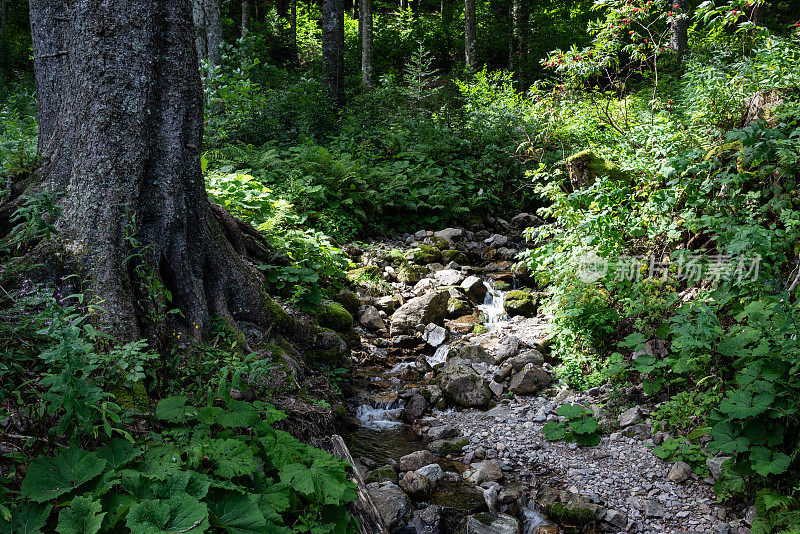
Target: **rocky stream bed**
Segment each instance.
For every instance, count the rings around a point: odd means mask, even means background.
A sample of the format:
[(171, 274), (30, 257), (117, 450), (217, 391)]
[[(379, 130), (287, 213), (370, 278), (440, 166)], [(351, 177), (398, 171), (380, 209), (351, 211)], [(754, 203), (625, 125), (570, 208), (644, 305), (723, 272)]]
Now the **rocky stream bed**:
[[(611, 389), (606, 385), (584, 392), (571, 391), (554, 378), (548, 348), (548, 317), (538, 312), (539, 289), (514, 258), (526, 245), (520, 230), (538, 222), (532, 215), (521, 214), (508, 221), (495, 219), (496, 233), (450, 228), (437, 232), (426, 231), (347, 250), (362, 266), (348, 274), (358, 288), (358, 332), (361, 338), (356, 394), (349, 407), (360, 426), (346, 438), (373, 499), (392, 533), (538, 534), (564, 532), (707, 533), (749, 533), (748, 510), (733, 510), (718, 503), (711, 488), (723, 458), (708, 459), (710, 477), (701, 479), (683, 462), (667, 464), (653, 454), (653, 446), (666, 439), (664, 432), (654, 432), (649, 415), (655, 401), (628, 387), (632, 408), (612, 416), (606, 408)], [(562, 419), (555, 412), (564, 403), (580, 404), (591, 410), (608, 431), (594, 448), (546, 440), (542, 430), (545, 423)]]

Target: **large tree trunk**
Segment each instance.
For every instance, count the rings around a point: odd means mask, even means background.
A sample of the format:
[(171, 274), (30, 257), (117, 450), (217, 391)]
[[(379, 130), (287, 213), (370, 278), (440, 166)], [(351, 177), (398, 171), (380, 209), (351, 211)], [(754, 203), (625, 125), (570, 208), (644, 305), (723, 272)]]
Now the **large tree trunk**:
[(370, 90), (374, 86), (373, 57), (373, 27), (372, 0), (360, 0), (360, 30), (362, 43), (361, 54), (362, 84), (365, 90)]
[(679, 54), (683, 54), (688, 49), (688, 8), (689, 10), (688, 0), (674, 0), (673, 9), (676, 4), (678, 7), (673, 14), (673, 19), (671, 23), (671, 32), (670, 45), (673, 50)]
[(343, 0), (323, 0), (322, 11), (322, 37), (323, 69), (323, 84), (327, 90), (334, 108), (339, 109), (344, 103), (344, 22)]
[(474, 71), (476, 64), (476, 21), (475, 0), (465, 0), (465, 65), (467, 71)]
[(290, 60), (295, 65), (299, 65), (299, 54), (297, 40), (297, 0), (290, 0)]
[[(60, 193), (63, 216), (57, 222), (58, 234), (31, 250), (29, 260), (57, 262), (81, 276), (87, 296), (106, 310), (98, 322), (120, 341), (165, 337), (168, 329), (195, 339), (207, 332), (212, 314), (235, 326), (245, 322), (268, 328), (282, 311), (266, 296), (259, 274), (245, 256), (269, 259), (270, 254), (256, 232), (208, 201), (200, 168), (203, 121), (202, 96), (189, 1), (175, 0), (30, 0), (41, 127), (42, 164), (34, 188)], [(166, 314), (167, 309), (178, 309), (180, 314)]]

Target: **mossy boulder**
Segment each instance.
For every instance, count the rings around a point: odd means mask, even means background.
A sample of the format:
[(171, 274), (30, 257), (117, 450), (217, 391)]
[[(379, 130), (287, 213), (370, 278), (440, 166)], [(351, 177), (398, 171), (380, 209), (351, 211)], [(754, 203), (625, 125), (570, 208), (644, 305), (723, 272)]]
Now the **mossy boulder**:
[(346, 273), (346, 279), (352, 283), (357, 284), (360, 282), (367, 280), (374, 280), (380, 278), (380, 270), (378, 266), (374, 265), (369, 265), (351, 270)]
[(494, 282), (493, 283), (493, 287), (495, 290), (502, 291), (506, 291), (510, 290), (512, 286), (509, 282), (502, 280), (498, 280)]
[(481, 324), (475, 324), (471, 330), (471, 334), (472, 333), (476, 335), (480, 335), (484, 334), (488, 332), (488, 328), (485, 325)]
[(440, 456), (445, 456), (448, 454), (460, 454), (465, 446), (466, 446), (470, 443), (467, 439), (462, 437), (463, 438), (441, 439), (432, 441), (428, 446), (429, 450)]
[(473, 314), (474, 310), (471, 303), (466, 298), (462, 299), (452, 297), (448, 300), (447, 313), (448, 318), (457, 318), (467, 316)]
[(465, 254), (458, 250), (447, 249), (442, 251), (442, 260), (444, 263), (455, 262), (461, 265), (465, 265), (468, 261)]
[(330, 301), (321, 303), (313, 309), (312, 313), (318, 320), (321, 326), (337, 331), (342, 332), (346, 332), (352, 327), (354, 319), (352, 314), (340, 304), (337, 302)]
[(429, 237), (425, 238), (424, 242), (432, 246), (441, 251), (448, 249), (451, 245), (449, 241), (445, 238), (433, 235)]
[(538, 306), (538, 299), (536, 294), (526, 290), (515, 290), (507, 293), (503, 302), (504, 311), (511, 317), (519, 315), (526, 317), (532, 317), (536, 313)]
[(416, 284), (427, 272), (427, 268), (417, 265), (408, 264), (401, 266), (397, 272), (397, 277), (398, 281), (408, 284)]
[(406, 259), (418, 265), (421, 265), (439, 262), (442, 257), (441, 251), (434, 246), (422, 244), (422, 245), (410, 250), (406, 253)]
[(618, 166), (609, 162), (597, 154), (591, 149), (586, 149), (567, 158), (565, 162), (573, 189), (578, 190), (584, 188), (593, 184), (596, 178), (601, 177), (606, 177), (621, 183), (631, 183), (631, 178), (630, 174), (625, 172)]
[(119, 405), (128, 410), (146, 412), (150, 410), (151, 406), (149, 396), (142, 382), (138, 381), (131, 385), (127, 385), (122, 381), (112, 390), (112, 394), (116, 397), (116, 401)]
[(350, 290), (345, 289), (338, 293), (332, 300), (343, 307), (354, 317), (358, 314), (358, 310), (360, 305), (359, 299), (356, 293)]
[(378, 483), (388, 481), (396, 484), (398, 480), (398, 475), (394, 467), (387, 465), (375, 469), (369, 472), (365, 478), (365, 483), (369, 484), (374, 482)]

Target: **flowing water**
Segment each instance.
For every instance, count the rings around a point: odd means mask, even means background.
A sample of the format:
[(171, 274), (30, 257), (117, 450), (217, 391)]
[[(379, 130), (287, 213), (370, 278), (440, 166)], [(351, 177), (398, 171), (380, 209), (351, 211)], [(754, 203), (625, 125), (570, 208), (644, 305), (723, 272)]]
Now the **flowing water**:
[(486, 317), (485, 325), (489, 330), (503, 323), (508, 318), (503, 308), (504, 301), (506, 292), (496, 289), (493, 284), (484, 281), (487, 291), (483, 304), (478, 306), (479, 309)]
[(426, 356), (426, 360), (431, 367), (435, 367), (435, 366), (446, 362), (449, 351), (449, 344), (441, 344), (436, 350), (432, 356)]

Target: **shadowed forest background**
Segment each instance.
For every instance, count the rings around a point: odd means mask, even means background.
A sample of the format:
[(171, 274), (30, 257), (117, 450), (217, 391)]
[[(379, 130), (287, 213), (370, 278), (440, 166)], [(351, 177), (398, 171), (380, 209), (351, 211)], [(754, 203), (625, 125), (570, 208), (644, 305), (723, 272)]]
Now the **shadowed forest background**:
[[(95, 3), (0, 0), (0, 478), (0, 533), (358, 532), (351, 466), (332, 455), (326, 438), (358, 427), (352, 404), (375, 346), (410, 360), (436, 347), (429, 334), (437, 324), (455, 341), (453, 319), (471, 317), (465, 337), (485, 335), (488, 319), (461, 276), (449, 289), (448, 316), (396, 327), (412, 285), (415, 299), (430, 296), (423, 281), (446, 269), (493, 280), (491, 289), (504, 290), (504, 314), (547, 318), (547, 384), (578, 394), (604, 388), (599, 406), (562, 411), (543, 428), (547, 439), (595, 447), (627, 409), (646, 404), (652, 428), (663, 437), (651, 446), (662, 461), (684, 463), (740, 521), (739, 533), (800, 533), (800, 91), (800, 2), (784, 0), (465, 0), (383, 2), (376, 0), (168, 0), (131, 2), (130, 14), (111, 1), (103, 20)], [(475, 407), (447, 389), (447, 368), (418, 363), (419, 373), (404, 379), (426, 403), (410, 424), (435, 409)], [(548, 511), (563, 532), (615, 531), (610, 522)], [(483, 404), (507, 405), (522, 395), (502, 385)], [(521, 232), (517, 248), (505, 237)], [(398, 523), (392, 533), (415, 531)]]

